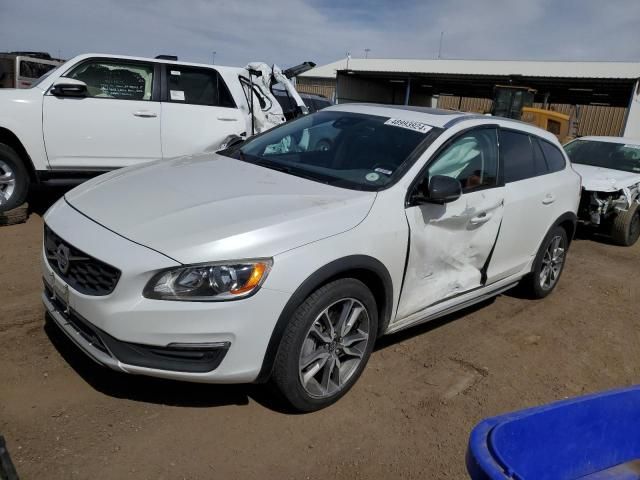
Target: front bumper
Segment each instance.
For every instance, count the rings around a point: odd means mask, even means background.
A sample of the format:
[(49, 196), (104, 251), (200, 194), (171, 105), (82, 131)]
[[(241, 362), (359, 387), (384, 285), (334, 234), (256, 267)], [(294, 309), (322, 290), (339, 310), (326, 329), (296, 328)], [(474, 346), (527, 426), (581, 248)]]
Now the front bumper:
[(45, 290), (42, 296), (43, 302), (47, 310), (55, 322), (70, 339), (95, 361), (115, 369), (121, 369), (118, 361), (133, 365), (171, 371), (200, 373), (211, 372), (219, 366), (230, 346), (230, 342), (219, 342), (207, 344), (171, 344), (165, 347), (159, 347), (123, 342), (98, 329), (72, 309), (68, 308), (45, 280)]
[(96, 362), (119, 371), (173, 379), (209, 383), (243, 383), (255, 381), (260, 371), (267, 346), (278, 317), (291, 295), (264, 287), (250, 298), (228, 302), (181, 302), (146, 299), (142, 295), (143, 287), (158, 269), (180, 265), (158, 253), (123, 238), (87, 218), (64, 203), (53, 207), (45, 219), (48, 226), (67, 242), (121, 270), (122, 276), (114, 291), (106, 296), (85, 295), (68, 286), (51, 267), (43, 251), (42, 266), (45, 289), (42, 300), (53, 321), (77, 346)]

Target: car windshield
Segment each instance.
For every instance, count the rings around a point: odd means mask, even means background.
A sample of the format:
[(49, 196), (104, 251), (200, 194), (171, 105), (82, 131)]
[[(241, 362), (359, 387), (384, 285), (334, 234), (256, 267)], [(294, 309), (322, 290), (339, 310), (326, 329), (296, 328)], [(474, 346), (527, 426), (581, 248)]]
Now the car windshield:
[(322, 111), (292, 121), (219, 153), (246, 161), (332, 185), (361, 190), (379, 190), (403, 173), (407, 160), (418, 145), (426, 139), (432, 127), (420, 122), (412, 122), (385, 117), (338, 111)]
[(636, 173), (640, 173), (640, 144), (627, 144), (599, 141), (579, 140), (575, 140), (564, 147), (571, 161), (577, 164), (582, 164), (624, 171)]

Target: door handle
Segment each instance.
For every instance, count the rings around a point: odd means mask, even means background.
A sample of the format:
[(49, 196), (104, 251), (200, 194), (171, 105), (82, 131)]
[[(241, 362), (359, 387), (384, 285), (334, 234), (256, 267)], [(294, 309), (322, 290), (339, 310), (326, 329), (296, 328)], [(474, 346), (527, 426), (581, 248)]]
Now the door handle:
[(478, 215), (472, 218), (471, 217), (470, 223), (474, 225), (478, 225), (483, 224), (487, 222), (491, 219), (492, 215), (492, 214), (485, 212), (483, 212)]
[(542, 201), (543, 204), (546, 205), (552, 204), (556, 200), (555, 196), (551, 194), (547, 194)]
[(157, 117), (157, 114), (153, 112), (147, 111), (137, 111), (132, 114), (135, 116), (143, 118), (153, 118)]
[(238, 119), (237, 118), (223, 117), (217, 117), (218, 120), (223, 121), (228, 121), (226, 122), (233, 121), (238, 121)]

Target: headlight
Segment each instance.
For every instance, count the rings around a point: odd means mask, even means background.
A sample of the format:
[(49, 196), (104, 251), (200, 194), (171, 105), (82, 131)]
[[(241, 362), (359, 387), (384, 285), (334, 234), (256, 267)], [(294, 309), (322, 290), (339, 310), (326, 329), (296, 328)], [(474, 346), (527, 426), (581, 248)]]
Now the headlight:
[(220, 262), (182, 267), (163, 271), (155, 275), (149, 282), (145, 288), (143, 294), (146, 298), (163, 300), (186, 301), (214, 301), (233, 300), (246, 297), (255, 292), (265, 280), (272, 264), (272, 259), (258, 259), (228, 262)]

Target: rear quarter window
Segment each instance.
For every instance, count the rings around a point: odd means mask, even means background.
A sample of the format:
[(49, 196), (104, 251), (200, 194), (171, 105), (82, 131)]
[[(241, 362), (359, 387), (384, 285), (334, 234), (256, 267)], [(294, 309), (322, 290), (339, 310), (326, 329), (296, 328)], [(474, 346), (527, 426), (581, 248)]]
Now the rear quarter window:
[(504, 181), (507, 183), (526, 179), (539, 175), (536, 171), (532, 146), (531, 142), (527, 134), (510, 131), (500, 130), (500, 153), (503, 160), (504, 168)]
[(550, 143), (540, 139), (540, 144), (547, 162), (550, 172), (555, 172), (560, 171), (564, 169), (566, 165), (565, 157), (559, 149)]

